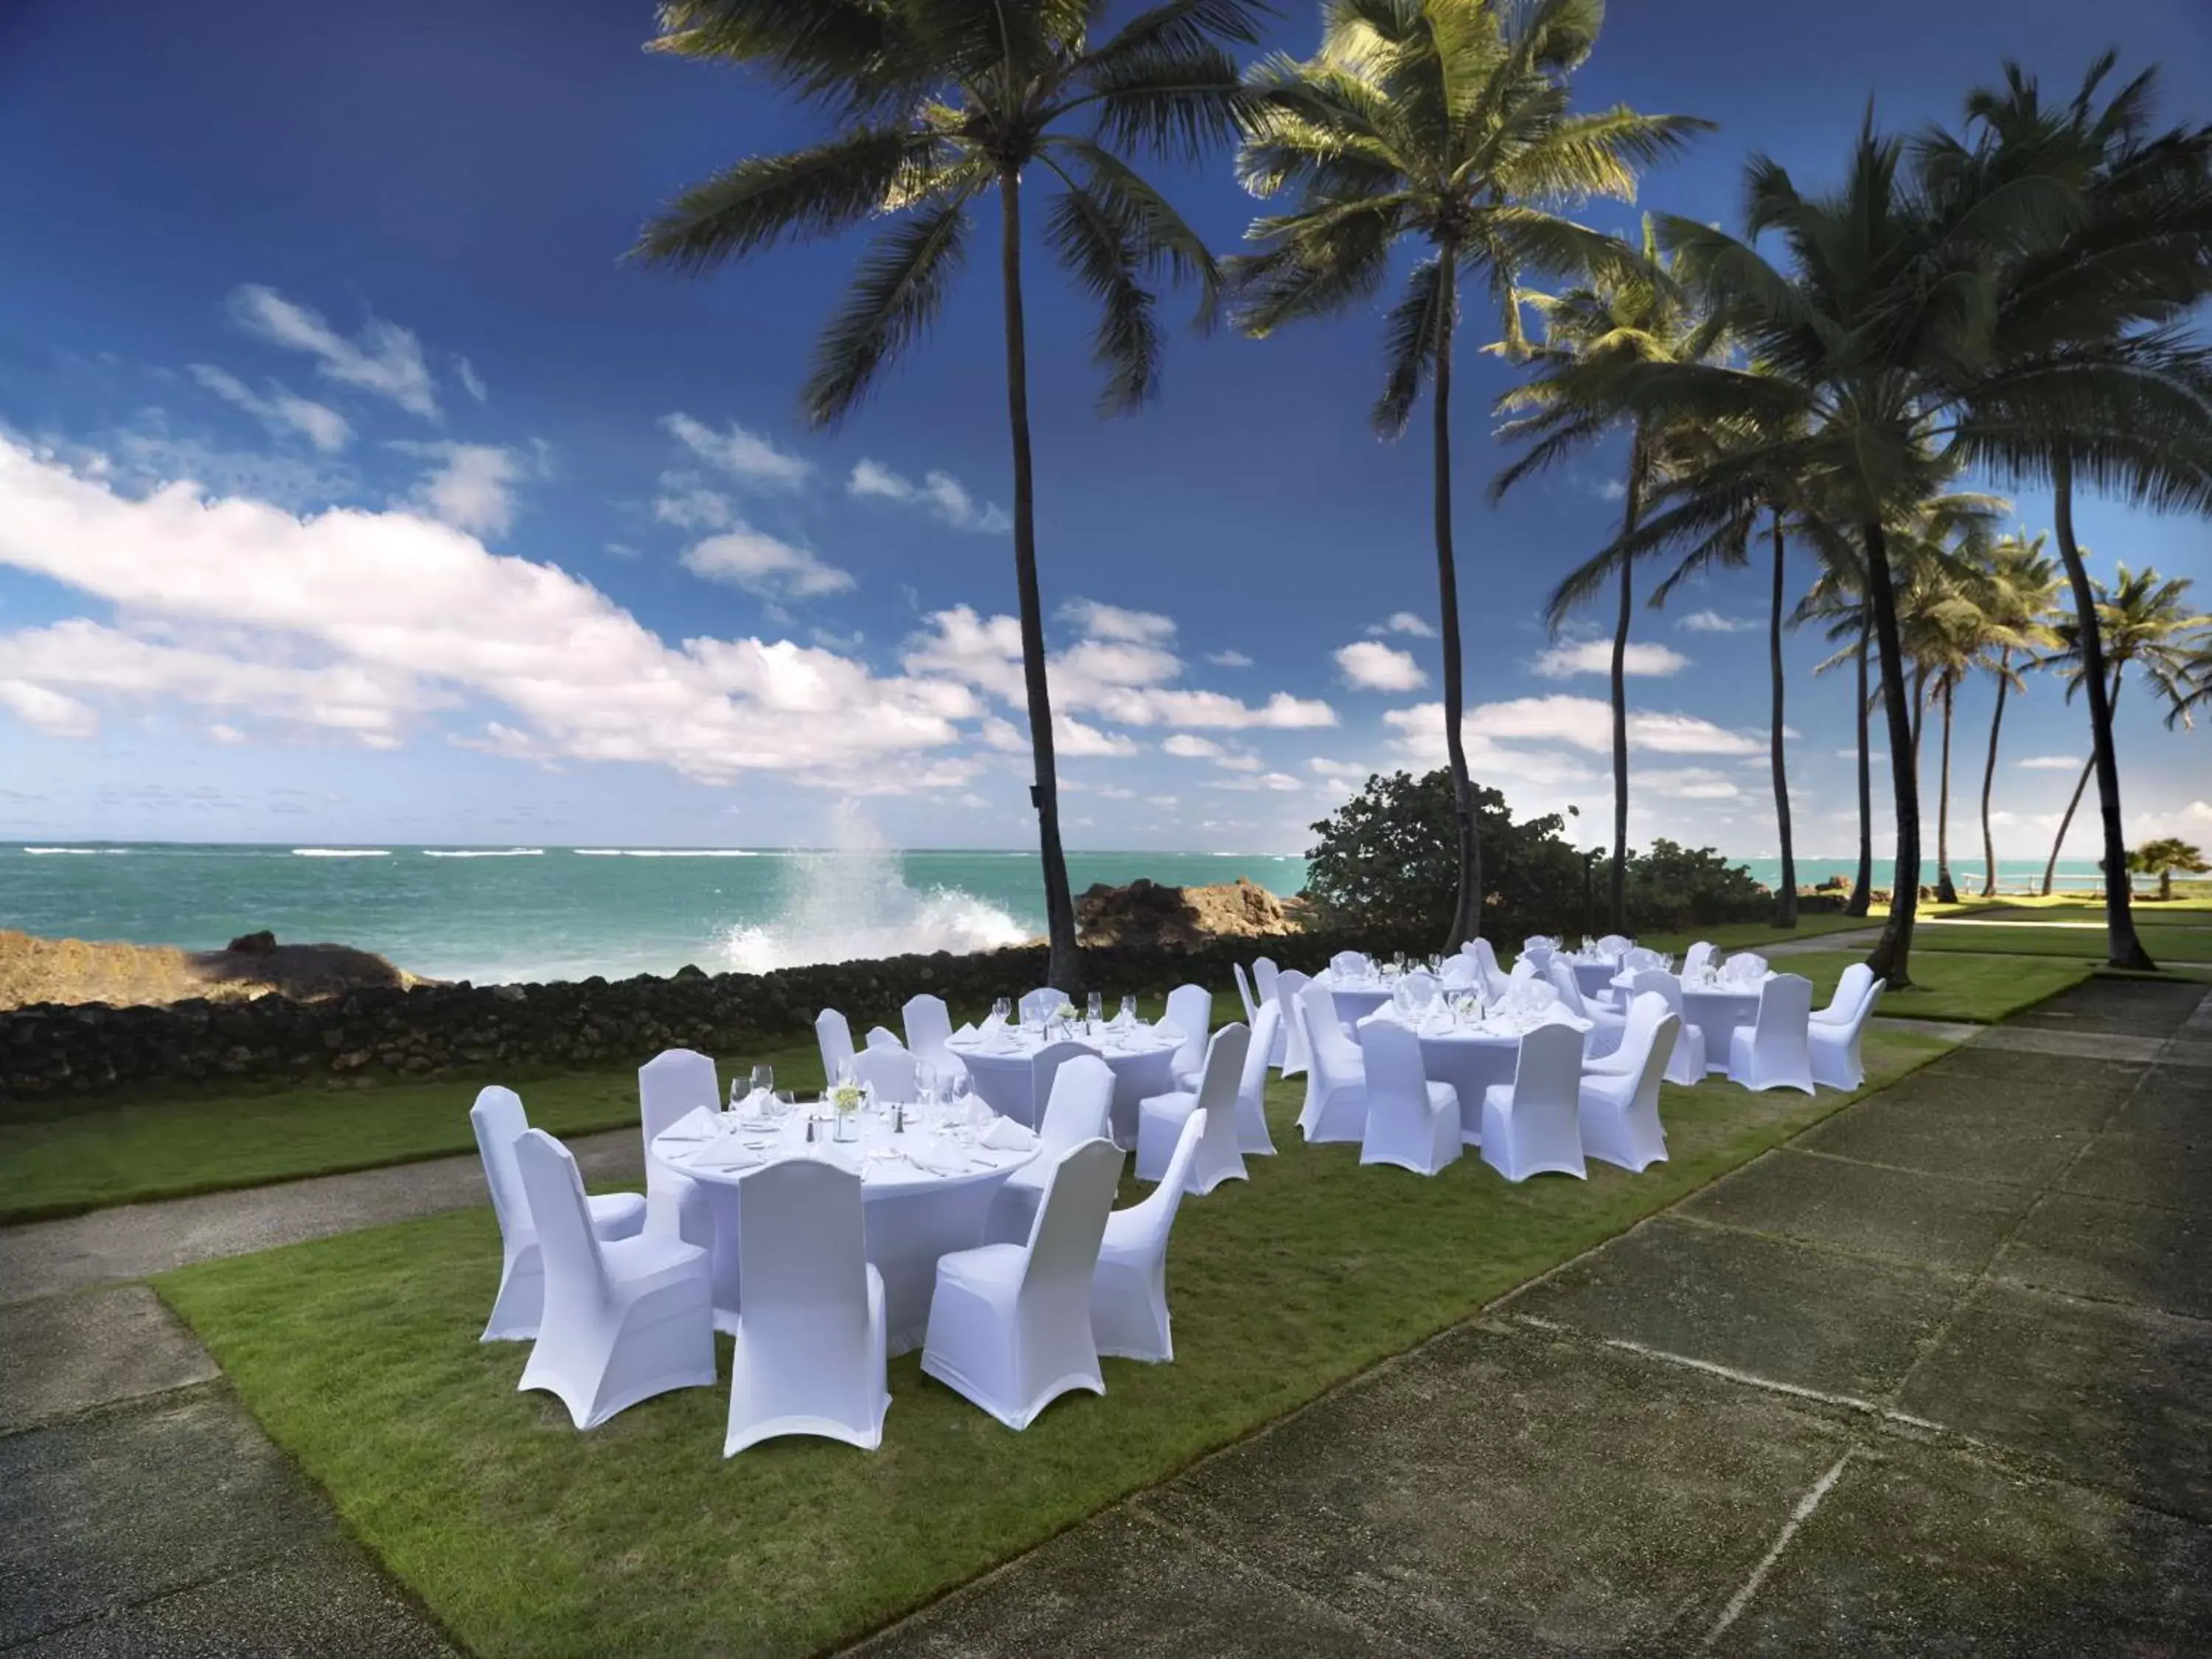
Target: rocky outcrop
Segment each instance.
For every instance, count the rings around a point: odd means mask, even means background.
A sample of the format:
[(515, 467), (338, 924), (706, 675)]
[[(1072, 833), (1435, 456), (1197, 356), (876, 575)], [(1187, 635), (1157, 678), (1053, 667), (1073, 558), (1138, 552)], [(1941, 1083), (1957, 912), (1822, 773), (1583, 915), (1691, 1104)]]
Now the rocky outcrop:
[(1141, 878), (1122, 887), (1097, 884), (1075, 900), (1079, 942), (1085, 945), (1139, 945), (1188, 949), (1214, 939), (1275, 937), (1302, 931), (1297, 901), (1285, 901), (1243, 878), (1231, 884), (1176, 887), (1163, 885)]
[(403, 988), (425, 982), (379, 955), (343, 945), (326, 944), (283, 945), (268, 931), (242, 935), (222, 951), (189, 952), (175, 947), (49, 939), (0, 929), (0, 1009), (37, 1004), (162, 1005), (191, 1000), (242, 1000), (270, 995), (311, 1000), (368, 988)]

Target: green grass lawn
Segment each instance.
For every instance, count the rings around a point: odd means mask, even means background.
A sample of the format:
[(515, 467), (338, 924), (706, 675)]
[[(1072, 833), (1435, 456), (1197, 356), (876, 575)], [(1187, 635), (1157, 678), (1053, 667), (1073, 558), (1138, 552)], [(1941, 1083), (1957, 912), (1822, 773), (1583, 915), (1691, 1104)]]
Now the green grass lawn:
[[(915, 1355), (894, 1361), (884, 1443), (877, 1454), (799, 1438), (720, 1458), (727, 1386), (659, 1397), (582, 1436), (550, 1395), (518, 1394), (524, 1346), (475, 1341), (496, 1285), (500, 1249), (487, 1209), (183, 1269), (156, 1281), (269, 1430), (331, 1493), (348, 1525), (479, 1655), (799, 1652), (844, 1642), (1001, 1561), (1467, 1316), (1504, 1291), (1631, 1224), (1838, 1107), (1842, 1095), (1752, 1094), (1720, 1082), (1665, 1092), (1671, 1160), (1637, 1176), (1594, 1163), (1588, 1182), (1546, 1176), (1511, 1188), (1470, 1154), (1433, 1181), (1356, 1163), (1356, 1146), (1304, 1147), (1292, 1129), (1300, 1085), (1272, 1086), (1269, 1115), (1282, 1156), (1253, 1161), (1253, 1177), (1182, 1206), (1170, 1268), (1177, 1362), (1161, 1367), (1107, 1360), (1107, 1396), (1070, 1395), (1018, 1436), (920, 1373)], [(1875, 1087), (1942, 1051), (1933, 1037), (1877, 1030), (1866, 1045)]]
[[(2096, 965), (2089, 961), (2035, 956), (1989, 956), (1921, 950), (1917, 935), (1909, 969), (1915, 984), (1910, 989), (1886, 992), (1877, 1011), (1880, 1016), (1994, 1024), (2091, 975)], [(1805, 975), (1814, 982), (1816, 1007), (1826, 1003), (1844, 967), (1864, 959), (1863, 951), (1810, 951), (1774, 960), (1774, 968)]]
[[(1761, 950), (1773, 944), (1833, 933), (1881, 927), (1881, 917), (1850, 917), (1832, 914), (1802, 915), (1796, 929), (1779, 929), (1765, 922), (1726, 924), (1702, 929), (1638, 936), (1638, 943), (1644, 947), (1679, 956), (1693, 943), (1703, 939), (1724, 951)], [(1510, 950), (1499, 950), (1500, 964), (1510, 968), (1517, 943)]]
[[(1971, 922), (1948, 922), (1915, 930), (1915, 954), (1922, 951), (1967, 951), (2072, 957), (2100, 963), (2106, 959), (2106, 935), (2101, 925), (2092, 927), (2038, 926), (2029, 922), (1980, 921)], [(2181, 925), (2170, 920), (2139, 929), (2146, 948), (2159, 960), (2170, 957), (2179, 961), (2212, 962), (2212, 927)]]

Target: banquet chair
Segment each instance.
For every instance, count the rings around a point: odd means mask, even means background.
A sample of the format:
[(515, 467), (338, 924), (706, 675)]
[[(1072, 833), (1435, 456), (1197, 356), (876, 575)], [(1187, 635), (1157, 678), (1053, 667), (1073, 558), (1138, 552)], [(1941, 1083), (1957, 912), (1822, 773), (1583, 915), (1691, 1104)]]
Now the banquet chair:
[(1552, 1172), (1587, 1178), (1577, 1120), (1583, 1048), (1582, 1035), (1566, 1024), (1551, 1024), (1538, 1026), (1520, 1037), (1513, 1082), (1489, 1086), (1485, 1092), (1481, 1121), (1480, 1157), (1510, 1182), (1518, 1182), (1537, 1174)]
[(1770, 971), (1767, 959), (1755, 952), (1744, 951), (1729, 956), (1722, 965), (1721, 976), (1725, 982), (1757, 982)]
[(1224, 1180), (1249, 1178), (1240, 1151), (1237, 1117), (1237, 1098), (1252, 1034), (1240, 1024), (1223, 1026), (1209, 1041), (1197, 1089), (1149, 1097), (1139, 1102), (1136, 1170), (1139, 1180), (1157, 1182), (1165, 1177), (1181, 1134), (1182, 1123), (1195, 1110), (1208, 1112), (1212, 1127), (1187, 1175), (1191, 1194), (1202, 1196)]
[(652, 1140), (693, 1110), (720, 1111), (722, 1103), (714, 1063), (710, 1057), (688, 1049), (662, 1051), (638, 1071), (647, 1191), (645, 1231), (675, 1234), (696, 1245), (711, 1247), (714, 1218), (708, 1196), (695, 1182), (652, 1153)]
[(936, 1067), (940, 1073), (953, 1073), (959, 1070), (959, 1063), (948, 1047), (951, 1029), (946, 1003), (933, 994), (921, 994), (908, 1000), (901, 1011), (907, 1046), (921, 1064)]
[(1810, 981), (1801, 975), (1784, 974), (1767, 980), (1761, 988), (1758, 1012), (1752, 1025), (1736, 1028), (1731, 1036), (1728, 1073), (1732, 1080), (1755, 1091), (1785, 1086), (1815, 1093), (1809, 1049)]
[(913, 1103), (918, 1098), (918, 1061), (904, 1047), (888, 1047), (872, 1044), (855, 1055), (852, 1062), (854, 1080), (863, 1086), (872, 1086), (878, 1103)]
[(1448, 994), (1461, 994), (1477, 990), (1480, 975), (1480, 964), (1472, 957), (1463, 953), (1450, 957), (1443, 963), (1440, 975), (1441, 988)]
[(732, 1375), (724, 1454), (726, 1458), (772, 1437), (805, 1435), (836, 1440), (871, 1451), (879, 1446), (888, 1404), (885, 1295), (880, 1273), (866, 1258), (861, 1177), (819, 1159), (787, 1158), (747, 1176), (738, 1223), (739, 1317), (734, 1334)]
[(1692, 944), (1685, 953), (1681, 971), (1683, 978), (1693, 978), (1709, 965), (1714, 954), (1715, 947), (1711, 942), (1700, 940)]
[(1112, 1212), (1108, 1218), (1091, 1288), (1091, 1328), (1099, 1354), (1152, 1363), (1173, 1360), (1170, 1315), (1166, 1299), (1165, 1259), (1170, 1230), (1210, 1120), (1207, 1111), (1200, 1108), (1183, 1119), (1164, 1176), (1146, 1197), (1128, 1208)]
[[(502, 1275), (493, 1310), (479, 1340), (530, 1340), (538, 1334), (544, 1300), (545, 1269), (541, 1237), (515, 1157), (515, 1144), (530, 1128), (522, 1103), (514, 1091), (493, 1085), (480, 1091), (470, 1115), (502, 1243)], [(597, 1235), (608, 1239), (629, 1238), (641, 1233), (647, 1216), (647, 1200), (636, 1194), (606, 1194), (588, 1200), (589, 1225)]]
[(876, 1026), (869, 1030), (865, 1040), (866, 1048), (903, 1049), (905, 1046), (900, 1036), (884, 1026)]
[[(1279, 969), (1274, 962), (1266, 956), (1254, 958), (1251, 969), (1253, 988), (1256, 1001), (1261, 1005), (1273, 1004), (1282, 1006), (1279, 998)], [(1267, 1062), (1271, 1067), (1282, 1070), (1286, 1065), (1286, 1046), (1291, 1035), (1291, 1019), (1285, 1007), (1277, 1026), (1274, 1048), (1269, 1054)]]
[(1306, 1142), (1358, 1141), (1364, 1139), (1367, 1096), (1364, 1062), (1359, 1050), (1338, 1020), (1333, 994), (1324, 987), (1310, 983), (1301, 991), (1297, 1008), (1310, 1055), (1306, 1097), (1297, 1123)]
[(1266, 1116), (1265, 1091), (1267, 1081), (1268, 1055), (1279, 1028), (1281, 1011), (1273, 1003), (1261, 1007), (1253, 1025), (1240, 1080), (1237, 1104), (1238, 1149), (1246, 1156), (1273, 1156), (1276, 1152)]
[(1658, 994), (1643, 994), (1630, 1006), (1626, 1034), (1612, 1063), (1583, 1067), (1578, 1091), (1577, 1127), (1584, 1153), (1636, 1173), (1667, 1157), (1665, 1138), (1659, 1115), (1660, 1086), (1681, 1023)]
[(1611, 933), (1596, 939), (1595, 947), (1600, 955), (1617, 958), (1622, 957), (1634, 946), (1634, 941), (1626, 936), (1616, 933)]
[(1182, 1042), (1170, 1060), (1170, 1074), (1178, 1087), (1188, 1090), (1196, 1086), (1197, 1079), (1206, 1061), (1212, 999), (1211, 993), (1197, 984), (1184, 984), (1171, 990), (1167, 999), (1164, 1021), (1182, 1033)]
[(1555, 957), (1547, 964), (1547, 975), (1562, 1006), (1571, 1013), (1591, 1022), (1593, 1029), (1587, 1034), (1586, 1052), (1594, 1059), (1611, 1054), (1620, 1044), (1626, 1018), (1619, 1011), (1586, 1002), (1580, 992), (1572, 965)]
[(1232, 962), (1232, 971), (1247, 1024), (1255, 1026), (1260, 1006), (1255, 1002), (1249, 980), (1243, 963)]
[(1110, 1066), (1096, 1054), (1079, 1049), (1072, 1055), (1063, 1055), (1042, 1097), (1046, 1103), (1036, 1130), (1040, 1144), (1036, 1157), (1009, 1175), (993, 1195), (983, 1234), (986, 1243), (1020, 1243), (1027, 1238), (1058, 1155), (1089, 1140), (1110, 1138), (1110, 1111), (1115, 1080)]
[(824, 1009), (817, 1016), (815, 1024), (825, 1087), (836, 1081), (840, 1065), (854, 1059), (854, 1048), (848, 1024), (842, 1012), (833, 1009)]
[(1310, 1063), (1310, 1044), (1300, 1010), (1303, 994), (1310, 982), (1308, 975), (1296, 970), (1285, 970), (1276, 976), (1275, 1000), (1282, 1010), (1282, 1024), (1285, 1031), (1278, 1075), (1285, 1079), (1306, 1072)]
[(516, 1139), (514, 1155), (539, 1235), (544, 1265), (544, 1309), (538, 1335), (517, 1387), (519, 1391), (547, 1390), (562, 1401), (578, 1430), (593, 1429), (635, 1403), (675, 1389), (714, 1386), (717, 1379), (708, 1251), (676, 1238), (645, 1234), (605, 1241), (595, 1231), (579, 1171), (569, 1151), (542, 1130), (529, 1129)]
[(1083, 1058), (1100, 1059), (1093, 1050), (1073, 1040), (1048, 1044), (1030, 1060), (1030, 1082), (1027, 1115), (1022, 1121), (1027, 1127), (1038, 1128), (1054, 1092), (1059, 1071), (1066, 1062)]
[(1861, 1047), (1865, 1026), (1887, 982), (1869, 975), (1862, 987), (1857, 1006), (1843, 1022), (1821, 1017), (1832, 1012), (1841, 998), (1841, 990), (1828, 1009), (1814, 1012), (1808, 1025), (1808, 1042), (1812, 1078), (1816, 1084), (1844, 1090), (1856, 1089), (1865, 1080)]
[(1368, 957), (1361, 952), (1346, 951), (1336, 953), (1330, 958), (1329, 966), (1331, 970), (1340, 976), (1362, 976), (1369, 971), (1370, 964)]
[(1433, 1176), (1460, 1157), (1462, 1147), (1458, 1091), (1449, 1084), (1426, 1080), (1418, 1036), (1395, 1019), (1378, 1015), (1363, 1023), (1358, 1035), (1368, 1094), (1360, 1164), (1391, 1164), (1421, 1176)]
[(1424, 1011), (1435, 1002), (1441, 988), (1437, 976), (1425, 971), (1417, 970), (1404, 975), (1399, 982), (1399, 988), (1404, 994), (1406, 1006), (1417, 1013)]
[(1503, 995), (1505, 988), (1506, 978), (1497, 960), (1493, 948), (1486, 938), (1478, 937), (1463, 948), (1463, 952), (1471, 954), (1478, 965), (1481, 987), (1486, 1000), (1494, 1001)]
[(1068, 1000), (1062, 992), (1048, 986), (1032, 991), (1021, 998), (1018, 1006), (1022, 1022), (1035, 1024), (1048, 1020), (1060, 1007), (1067, 1004)]
[(1854, 1019), (1865, 991), (1875, 978), (1873, 970), (1863, 963), (1854, 962), (1843, 970), (1828, 1006), (1811, 1011), (1809, 1019), (1814, 1024), (1848, 1024)]
[(1650, 994), (1662, 997), (1679, 1022), (1678, 1032), (1664, 1074), (1665, 1080), (1686, 1086), (1703, 1082), (1708, 1069), (1704, 1030), (1685, 1019), (1680, 982), (1673, 974), (1659, 969), (1645, 969), (1636, 974), (1632, 982), (1632, 1002)]
[(1073, 1389), (1105, 1393), (1091, 1319), (1091, 1290), (1121, 1165), (1123, 1152), (1108, 1139), (1091, 1139), (1067, 1150), (1052, 1162), (1042, 1201), (1025, 1244), (993, 1243), (939, 1257), (921, 1368), (1016, 1431), (1026, 1428), (1052, 1400)]

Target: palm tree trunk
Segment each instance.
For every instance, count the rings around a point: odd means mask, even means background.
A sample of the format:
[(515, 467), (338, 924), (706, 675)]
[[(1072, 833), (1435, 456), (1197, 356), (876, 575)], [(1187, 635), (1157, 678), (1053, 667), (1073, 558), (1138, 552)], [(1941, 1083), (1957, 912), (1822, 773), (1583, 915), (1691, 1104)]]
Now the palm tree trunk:
[(1048, 982), (1072, 996), (1083, 991), (1083, 976), (1058, 816), (1055, 757), (1035, 544), (1033, 474), (1026, 381), (1025, 337), (1021, 276), (1021, 223), (1018, 175), (1008, 171), (1000, 177), (1002, 210), (1002, 262), (1008, 404), (1013, 459), (1013, 527), (1027, 708), (1034, 763), (1032, 803), (1037, 814), (1048, 926)]
[[(2077, 810), (2094, 769), (2094, 753), (2091, 759), (2085, 762), (2062, 818), (2047, 861), (2042, 885), (2042, 894), (2048, 897), (2052, 892), (2055, 883), (2055, 869)], [(2115, 708), (2121, 687), (2121, 672), (2115, 669), (2111, 684), (2108, 708)]]
[[(1629, 765), (1626, 697), (1626, 659), (1632, 615), (1632, 558), (1625, 556), (1620, 560), (1618, 616), (1611, 661), (1612, 734), (1614, 792), (1613, 845), (1610, 875), (1609, 931), (1626, 933), (1626, 874), (1629, 793)], [(1623, 540), (1633, 535), (1638, 522), (1642, 494), (1644, 444), (1640, 428), (1632, 442), (1625, 500)]]
[(1947, 672), (1941, 683), (1942, 709), (1939, 792), (1938, 866), (1937, 902), (1954, 905), (1958, 901), (1957, 890), (1949, 869), (1948, 853), (1948, 823), (1951, 750), (1954, 708), (1955, 678)]
[(2155, 966), (2136, 934), (2132, 915), (2112, 720), (2113, 699), (2106, 693), (2104, 655), (2093, 589), (2075, 537), (2071, 507), (2072, 457), (2062, 448), (2054, 468), (2054, 529), (2075, 601), (2085, 691), (2088, 694), (2093, 740), (2092, 762), (2098, 778), (2102, 836), (2109, 966), (2149, 971)]
[(2002, 650), (1996, 676), (1996, 703), (1981, 793), (1981, 823), (1984, 847), (1985, 876), (1983, 897), (1993, 897), (1996, 893), (1998, 882), (1990, 817), (1990, 807), (2003, 714), (2009, 683), (2009, 647)]
[(1893, 898), (1888, 921), (1867, 965), (1893, 990), (1910, 986), (1909, 962), (1920, 871), (1920, 832), (1915, 737), (1905, 679), (1904, 659), (1885, 532), (1878, 520), (1869, 519), (1863, 527), (1868, 581), (1888, 731), (1896, 817), (1896, 842)]
[(1781, 862), (1774, 925), (1780, 928), (1795, 928), (1797, 923), (1797, 892), (1784, 746), (1784, 677), (1782, 641), (1785, 573), (1785, 539), (1783, 516), (1778, 509), (1773, 512), (1771, 529), (1773, 559), (1770, 626), (1771, 727), (1771, 763)]
[(1869, 914), (1871, 901), (1872, 857), (1871, 839), (1871, 786), (1868, 643), (1871, 627), (1870, 600), (1866, 607), (1855, 653), (1856, 688), (1856, 715), (1858, 845), (1855, 883), (1844, 912), (1848, 916), (1864, 917)]
[(1445, 286), (1445, 301), (1440, 311), (1434, 375), (1432, 417), (1434, 453), (1433, 502), (1435, 548), (1437, 564), (1446, 744), (1452, 784), (1458, 845), (1459, 884), (1453, 917), (1443, 949), (1450, 954), (1480, 934), (1483, 899), (1480, 842), (1462, 735), (1463, 675), (1452, 525), (1449, 424), (1452, 342), (1457, 301), (1455, 244), (1447, 237), (1439, 242), (1440, 279)]

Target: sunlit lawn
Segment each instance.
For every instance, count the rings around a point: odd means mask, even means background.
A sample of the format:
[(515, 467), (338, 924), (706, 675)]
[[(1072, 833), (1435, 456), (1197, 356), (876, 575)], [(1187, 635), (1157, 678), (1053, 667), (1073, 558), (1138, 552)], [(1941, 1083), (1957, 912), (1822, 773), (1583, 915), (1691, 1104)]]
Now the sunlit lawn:
[[(2106, 936), (2100, 919), (2098, 926), (2053, 927), (2016, 921), (1945, 922), (1915, 931), (1915, 951), (1991, 952), (2073, 957), (2100, 963), (2106, 958)], [(2144, 945), (2155, 958), (2172, 957), (2179, 961), (2212, 962), (2212, 927), (2183, 925), (2171, 919), (2139, 928)], [(2205, 914), (2198, 911), (2194, 919), (2202, 924)]]
[[(1980, 1023), (1995, 1023), (2081, 981), (2096, 970), (2094, 963), (2057, 957), (1979, 955), (1923, 950), (1916, 947), (1908, 967), (1913, 983), (1911, 988), (1887, 991), (1877, 1010), (1879, 1016)], [(1774, 960), (1774, 968), (1808, 977), (1814, 982), (1816, 1007), (1826, 1003), (1845, 966), (1865, 959), (1862, 951), (1805, 952)]]
[[(1596, 1164), (1587, 1183), (1552, 1176), (1510, 1188), (1471, 1154), (1434, 1181), (1357, 1164), (1355, 1146), (1304, 1147), (1293, 1128), (1300, 1085), (1273, 1086), (1269, 1112), (1282, 1156), (1254, 1161), (1254, 1177), (1182, 1206), (1170, 1268), (1177, 1362), (1162, 1368), (1107, 1360), (1107, 1397), (1070, 1396), (1018, 1436), (921, 1375), (913, 1355), (894, 1361), (884, 1446), (872, 1455), (819, 1441), (787, 1440), (723, 1461), (728, 1346), (720, 1389), (662, 1396), (580, 1436), (550, 1396), (516, 1393), (525, 1347), (474, 1340), (498, 1279), (498, 1239), (486, 1209), (185, 1269), (157, 1281), (270, 1431), (332, 1495), (345, 1520), (472, 1650), (485, 1655), (807, 1651), (858, 1635), (1468, 1315), (1505, 1290), (1626, 1226), (1838, 1107), (1844, 1096), (1749, 1093), (1721, 1082), (1665, 1094), (1672, 1161), (1636, 1176)], [(1942, 1051), (1935, 1038), (1877, 1030), (1867, 1052), (1878, 1084)]]

